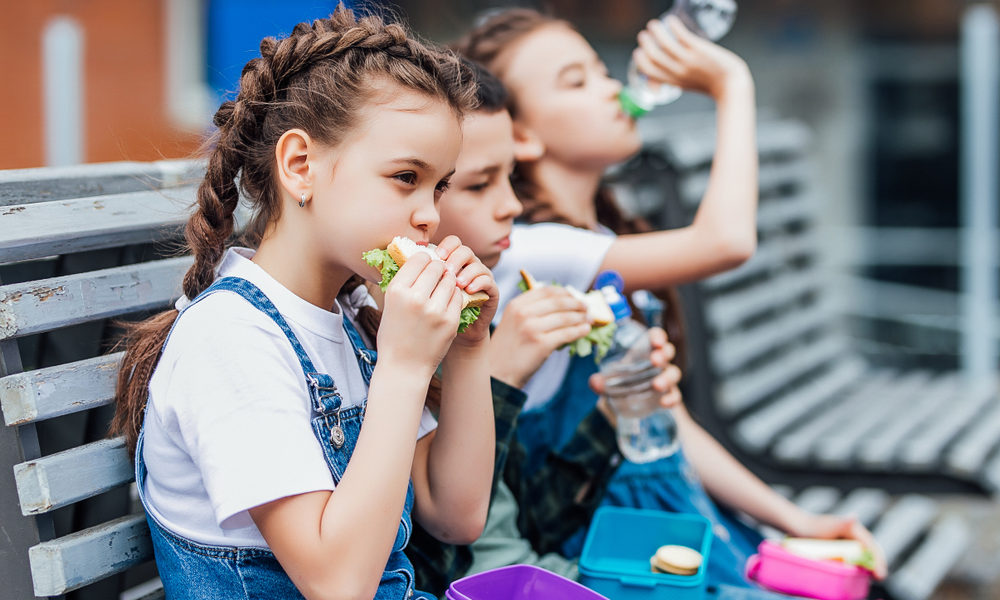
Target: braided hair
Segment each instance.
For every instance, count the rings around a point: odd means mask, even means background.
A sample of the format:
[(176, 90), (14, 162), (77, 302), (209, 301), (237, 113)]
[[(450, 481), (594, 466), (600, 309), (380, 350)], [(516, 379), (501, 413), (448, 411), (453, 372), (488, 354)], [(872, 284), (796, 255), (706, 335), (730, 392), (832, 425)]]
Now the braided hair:
[[(359, 109), (376, 93), (375, 81), (389, 81), (445, 102), (459, 116), (476, 105), (473, 73), (453, 53), (426, 44), (414, 38), (402, 25), (385, 22), (377, 16), (358, 17), (341, 5), (330, 17), (297, 24), (288, 38), (265, 38), (260, 45), (260, 57), (250, 60), (242, 70), (237, 98), (222, 103), (212, 119), (217, 130), (207, 143), (209, 153), (205, 175), (197, 191), (196, 208), (186, 224), (185, 240), (195, 259), (183, 279), (183, 293), (192, 300), (213, 283), (216, 268), (234, 234), (234, 213), (242, 196), (250, 201), (254, 213), (243, 235), (248, 244), (257, 245), (269, 225), (280, 216), (281, 204), (276, 181), (275, 146), (284, 132), (298, 127), (324, 145), (335, 146), (350, 132)], [(134, 453), (148, 392), (148, 385), (173, 322), (179, 313), (170, 309), (147, 320), (127, 326), (123, 342), (126, 351), (118, 376), (115, 414), (109, 434), (125, 436), (127, 447)], [(374, 341), (378, 317), (367, 312), (360, 320)], [(345, 289), (358, 285), (359, 279), (345, 284)]]

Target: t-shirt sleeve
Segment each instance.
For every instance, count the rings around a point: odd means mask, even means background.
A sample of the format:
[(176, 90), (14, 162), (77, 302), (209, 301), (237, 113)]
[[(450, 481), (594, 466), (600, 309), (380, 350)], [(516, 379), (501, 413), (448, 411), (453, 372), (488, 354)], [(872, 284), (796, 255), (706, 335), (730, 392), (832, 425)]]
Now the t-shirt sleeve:
[(311, 427), (311, 407), (303, 374), (284, 334), (269, 318), (245, 303), (234, 303), (229, 316), (236, 326), (227, 329), (225, 336), (210, 334), (218, 329), (198, 317), (219, 314), (213, 311), (190, 310), (172, 334), (170, 344), (182, 349), (198, 348), (196, 352), (175, 352), (164, 395), (164, 404), (157, 411), (165, 419), (177, 419), (170, 429), (177, 430), (200, 472), (220, 528), (244, 527), (250, 525), (248, 509), (285, 497), (318, 490), (334, 490), (333, 479)]
[(615, 238), (613, 234), (596, 232), (562, 224), (543, 223), (527, 225), (516, 225), (511, 235), (511, 246), (503, 255), (493, 271), (500, 291), (502, 306), (519, 293), (520, 270), (524, 269), (540, 282), (572, 286), (583, 292), (589, 289), (607, 253)]

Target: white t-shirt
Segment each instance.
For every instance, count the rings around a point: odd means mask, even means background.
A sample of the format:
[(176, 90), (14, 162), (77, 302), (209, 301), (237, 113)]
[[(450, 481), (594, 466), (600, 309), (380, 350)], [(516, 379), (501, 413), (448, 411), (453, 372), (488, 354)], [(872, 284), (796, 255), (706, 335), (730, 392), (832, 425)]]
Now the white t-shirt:
[[(233, 292), (217, 292), (199, 301), (179, 318), (152, 376), (144, 430), (144, 458), (148, 471), (144, 491), (147, 507), (159, 522), (178, 535), (204, 544), (245, 547), (268, 547), (247, 511), (256, 506), (287, 496), (336, 487), (311, 425), (312, 409), (302, 368), (286, 336), (272, 319)], [(318, 371), (333, 376), (346, 408), (364, 403), (368, 393), (350, 341), (343, 328), (342, 310), (353, 319), (361, 305), (374, 302), (362, 286), (349, 296), (341, 296), (331, 312), (320, 308), (293, 294), (250, 260), (253, 250), (231, 248), (220, 265), (219, 276), (242, 277), (259, 287), (283, 315)], [(418, 438), (424, 436), (437, 425), (425, 407)]]
[[(493, 270), (500, 294), (500, 306), (493, 323), (499, 323), (506, 303), (519, 294), (520, 269), (524, 269), (540, 282), (572, 286), (581, 291), (589, 290), (615, 237), (611, 229), (603, 228), (600, 233), (567, 225), (551, 223), (528, 224), (515, 224), (510, 237), (510, 248), (503, 253), (500, 260)], [(553, 352), (524, 387), (527, 397), (524, 409), (533, 409), (545, 405), (558, 392), (570, 363), (569, 350)]]

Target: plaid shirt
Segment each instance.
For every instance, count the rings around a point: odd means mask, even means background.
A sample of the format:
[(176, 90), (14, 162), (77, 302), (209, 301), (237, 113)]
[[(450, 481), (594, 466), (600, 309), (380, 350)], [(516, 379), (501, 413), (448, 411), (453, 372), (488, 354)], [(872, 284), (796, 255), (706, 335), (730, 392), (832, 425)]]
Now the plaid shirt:
[[(596, 409), (581, 422), (574, 436), (561, 451), (551, 453), (541, 468), (529, 475), (522, 473), (525, 451), (516, 439), (516, 422), (527, 396), (522, 391), (491, 378), (496, 430), (496, 444), (493, 491), (502, 475), (518, 499), (519, 507), (519, 528), (539, 553), (556, 550), (567, 537), (589, 522), (600, 501), (607, 483), (620, 461), (613, 429)], [(438, 541), (414, 521), (413, 533), (405, 551), (415, 567), (417, 588), (441, 597), (452, 581), (464, 577), (473, 561), (469, 546), (450, 545)]]

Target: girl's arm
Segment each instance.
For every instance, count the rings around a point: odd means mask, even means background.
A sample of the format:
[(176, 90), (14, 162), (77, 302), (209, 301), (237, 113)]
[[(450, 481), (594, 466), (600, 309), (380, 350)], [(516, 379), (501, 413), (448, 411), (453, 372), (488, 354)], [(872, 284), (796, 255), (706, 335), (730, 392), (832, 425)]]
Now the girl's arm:
[(691, 462), (709, 494), (724, 504), (793, 536), (829, 538), (855, 538), (876, 554), (876, 576), (884, 579), (887, 569), (885, 559), (870, 532), (854, 518), (829, 515), (817, 515), (807, 512), (773, 490), (740, 463), (690, 416), (682, 403), (673, 409), (685, 454)]
[(386, 308), (378, 336), (379, 358), (371, 380), (364, 424), (347, 468), (334, 492), (320, 491), (283, 498), (251, 509), (250, 515), (284, 569), (306, 599), (373, 598), (397, 534), (414, 455), (414, 445), (430, 378), (453, 338), (457, 327), (461, 298), (455, 287), (455, 277), (439, 262), (419, 254), (401, 267), (386, 292)]
[(634, 56), (639, 68), (651, 78), (708, 94), (717, 102), (716, 148), (706, 192), (691, 225), (673, 230), (620, 236), (609, 249), (601, 268), (617, 270), (622, 274), (630, 290), (655, 288), (697, 280), (738, 266), (752, 255), (756, 246), (756, 218), (758, 187), (758, 170), (754, 84), (746, 63), (736, 55), (691, 33), (676, 21), (670, 22), (670, 32), (657, 20), (639, 35), (639, 47)]
[(491, 298), (482, 308), (478, 319), (456, 339), (441, 365), (441, 382), (442, 392), (437, 429), (418, 443), (412, 469), (415, 497), (415, 517), (430, 534), (446, 543), (469, 544), (477, 539), (482, 532), (488, 513), (495, 455), (495, 432), (489, 358), (489, 326), (499, 302), (499, 294), (491, 273), (456, 236), (448, 236), (438, 247), (438, 252), (457, 276), (458, 285), (470, 293), (485, 291)]

